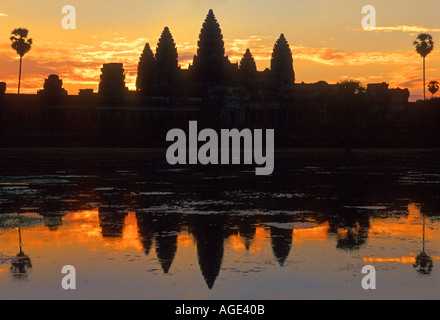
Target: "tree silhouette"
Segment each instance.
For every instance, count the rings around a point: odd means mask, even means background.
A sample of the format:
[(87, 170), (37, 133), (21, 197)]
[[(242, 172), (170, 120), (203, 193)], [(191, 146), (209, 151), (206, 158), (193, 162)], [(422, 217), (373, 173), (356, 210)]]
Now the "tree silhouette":
[(347, 80), (342, 80), (337, 83), (339, 90), (342, 95), (352, 97), (356, 95), (362, 94), (366, 92), (366, 88), (362, 85), (360, 81), (349, 79), (345, 79)]
[(431, 93), (432, 95), (432, 99), (434, 95), (437, 91), (438, 93), (439, 87), (439, 83), (440, 82), (432, 80), (434, 81), (431, 81), (428, 85), (428, 89)]
[(416, 48), (417, 53), (418, 53), (422, 56), (423, 60), (423, 80), (424, 96), (424, 100), (426, 100), (426, 86), (425, 81), (426, 77), (425, 66), (425, 60), (427, 56), (431, 53), (434, 48), (434, 43), (431, 35), (424, 33), (423, 33), (418, 36), (416, 41), (413, 43)]
[(357, 119), (358, 120), (359, 116), (357, 112), (362, 104), (366, 93), (366, 88), (359, 81), (353, 80), (343, 80), (337, 83), (337, 88), (339, 104), (339, 115), (341, 118), (339, 122), (341, 126), (341, 132), (345, 146), (345, 153), (349, 156), (351, 153), (353, 141), (353, 136), (355, 133)]
[(20, 94), (21, 75), (22, 71), (22, 59), (25, 54), (30, 51), (32, 43), (32, 39), (28, 39), (28, 30), (24, 28), (17, 28), (12, 31), (10, 39), (12, 43), (12, 47), (17, 53), (20, 57), (19, 77), (18, 90), (18, 94)]

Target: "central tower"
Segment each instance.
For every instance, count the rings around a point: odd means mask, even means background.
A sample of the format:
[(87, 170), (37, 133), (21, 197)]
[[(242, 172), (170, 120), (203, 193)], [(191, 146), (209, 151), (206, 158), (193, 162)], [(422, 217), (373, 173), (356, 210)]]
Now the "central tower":
[(196, 81), (205, 85), (211, 86), (224, 84), (227, 59), (225, 53), (223, 37), (220, 26), (215, 17), (213, 10), (210, 10), (203, 24), (199, 37), (197, 54), (194, 58), (193, 65)]

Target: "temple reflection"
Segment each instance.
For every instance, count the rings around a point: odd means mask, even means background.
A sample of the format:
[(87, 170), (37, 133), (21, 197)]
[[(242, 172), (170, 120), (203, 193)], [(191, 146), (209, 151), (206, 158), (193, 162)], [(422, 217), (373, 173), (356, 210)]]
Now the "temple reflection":
[[(156, 263), (161, 274), (174, 274), (183, 263), (194, 265), (209, 289), (214, 289), (231, 251), (244, 256), (272, 261), (276, 268), (288, 269), (297, 260), (303, 259), (295, 248), (307, 242), (329, 244), (347, 258), (362, 252), (365, 262), (412, 264), (418, 273), (430, 274), (439, 254), (428, 245), (438, 240), (438, 214), (440, 207), (438, 192), (424, 193), (417, 184), (421, 178), (419, 173), (394, 171), (374, 172), (377, 164), (384, 159), (375, 159), (373, 165), (361, 167), (355, 161), (344, 159), (329, 163), (327, 168), (312, 165), (315, 158), (307, 156), (307, 168), (303, 159), (289, 159), (288, 164), (261, 183), (253, 176), (242, 177), (235, 167), (219, 175), (217, 169), (210, 168), (166, 171), (161, 160), (148, 160), (149, 155), (135, 153), (123, 161), (115, 160), (114, 153), (103, 159), (101, 154), (83, 158), (67, 171), (63, 161), (48, 162), (44, 159), (24, 159), (31, 173), (35, 161), (43, 173), (13, 176), (24, 169), (12, 160), (4, 167), (8, 174), (0, 184), (0, 211), (20, 214), (31, 213), (42, 218), (38, 231), (39, 235), (46, 235), (51, 242), (63, 243), (69, 237), (84, 246), (89, 242), (93, 242), (93, 253), (101, 248), (112, 248), (113, 255), (124, 250), (140, 251), (142, 258), (148, 257), (149, 263)], [(412, 243), (420, 243), (420, 247), (400, 252), (397, 257), (393, 252), (364, 254), (380, 236), (384, 239), (394, 239), (396, 248), (402, 239), (412, 239)], [(33, 263), (19, 246), (19, 254), (9, 252), (12, 273), (24, 278)], [(26, 244), (44, 247), (46, 243), (36, 236)], [(29, 227), (24, 232), (32, 234), (33, 228)], [(185, 256), (189, 251), (195, 254), (190, 258)], [(19, 244), (23, 228), (19, 230)], [(423, 179), (430, 181), (431, 174)], [(430, 182), (429, 187), (439, 185)]]
[(147, 256), (149, 255), (154, 243), (154, 239), (153, 236), (154, 234), (152, 226), (152, 220), (150, 215), (144, 214), (136, 213), (136, 217), (137, 221), (139, 237), (142, 244), (145, 255)]
[[(103, 240), (102, 245), (113, 247), (116, 251), (131, 248), (142, 250), (146, 257), (150, 255), (153, 249), (164, 274), (170, 273), (180, 245), (195, 250), (201, 274), (208, 288), (212, 289), (220, 275), (226, 250), (245, 251), (249, 255), (259, 255), (262, 247), (271, 249), (273, 258), (280, 267), (284, 267), (289, 259), (295, 259), (291, 252), (296, 243), (336, 241), (336, 248), (348, 253), (359, 250), (370, 238), (381, 234), (399, 238), (412, 237), (421, 240), (421, 253), (399, 257), (387, 256), (383, 257), (375, 256), (364, 257), (364, 262), (375, 263), (393, 263), (412, 264), (417, 272), (423, 274), (431, 274), (433, 267), (433, 261), (439, 257), (429, 257), (426, 248), (426, 240), (437, 236), (427, 226), (429, 219), (421, 211), (421, 206), (413, 203), (408, 205), (406, 215), (387, 217), (375, 217), (371, 215), (371, 208), (339, 207), (339, 215), (320, 216), (316, 218), (312, 212), (306, 215), (296, 216), (285, 212), (272, 215), (258, 214), (246, 216), (223, 213), (189, 214), (171, 211), (165, 212), (146, 212), (142, 210), (135, 212), (129, 212), (126, 206), (118, 205), (118, 198), (95, 208), (57, 215), (46, 214), (41, 221), (53, 238), (63, 231), (66, 222), (72, 227), (71, 236), (75, 235), (83, 241), (87, 241), (87, 237)], [(19, 252), (11, 261), (11, 274), (18, 279), (26, 279), (28, 269), (32, 267), (31, 259), (22, 251), (22, 228), (18, 227)], [(144, 207), (150, 204), (137, 202)]]
[(194, 237), (197, 245), (197, 253), (200, 269), (203, 276), (209, 289), (212, 289), (216, 280), (219, 275), (221, 267), (223, 261), (225, 232), (227, 230), (225, 227), (227, 218), (223, 215), (215, 215), (211, 216), (207, 215), (201, 215), (193, 218), (193, 225), (190, 230)]
[(163, 214), (159, 216), (153, 215), (152, 218), (152, 225), (156, 246), (156, 251), (157, 257), (162, 268), (165, 274), (168, 273), (174, 260), (177, 250), (177, 241), (179, 230), (180, 229), (178, 224), (177, 217), (172, 214)]
[(281, 215), (277, 217), (279, 222), (275, 225), (271, 224), (270, 229), (270, 236), (273, 253), (280, 266), (283, 267), (289, 255), (292, 246), (292, 242), (293, 234), (294, 230), (290, 223), (292, 218), (285, 215)]
[(254, 238), (257, 230), (257, 225), (256, 223), (252, 223), (252, 221), (246, 221), (246, 219), (241, 219), (240, 223), (238, 226), (238, 232), (240, 236), (244, 238), (244, 242), (246, 250), (248, 251), (250, 250), (250, 246)]
[[(326, 221), (313, 222), (313, 219), (309, 218), (311, 222), (296, 222), (295, 216), (283, 214), (276, 215), (276, 219), (272, 216), (252, 216), (243, 218), (221, 214), (204, 214), (187, 216), (175, 213), (136, 213), (136, 217), (139, 236), (145, 254), (149, 255), (154, 246), (160, 264), (164, 273), (168, 273), (173, 263), (179, 244), (178, 238), (183, 229), (187, 230), (186, 241), (192, 243), (196, 248), (200, 271), (209, 289), (213, 288), (220, 273), (224, 257), (226, 239), (231, 239), (230, 245), (232, 250), (245, 250), (252, 255), (252, 244), (257, 241), (269, 242), (272, 249), (273, 256), (281, 268), (285, 265), (295, 240), (299, 242), (312, 241), (327, 241), (326, 234), (335, 234), (337, 248), (350, 252), (358, 249), (367, 241), (370, 228), (397, 232), (396, 225), (404, 232), (412, 230), (411, 224), (407, 224), (404, 230), (400, 220), (394, 221), (378, 220), (376, 224), (365, 211), (358, 208), (349, 209), (345, 215), (337, 217), (331, 217)], [(422, 253), (416, 257), (388, 258), (370, 257), (363, 260), (371, 262), (389, 262), (412, 263), (418, 266), (419, 273), (430, 272), (432, 264), (423, 247)], [(400, 219), (411, 222), (417, 214), (413, 210), (413, 204), (409, 204), (409, 216)], [(425, 228), (423, 228), (423, 244), (425, 241)], [(260, 230), (266, 230), (262, 237)]]
[(118, 208), (110, 207), (99, 207), (99, 219), (103, 237), (109, 237), (107, 238), (114, 237), (121, 238), (123, 233), (124, 225), (124, 221), (126, 216), (128, 212), (122, 211)]

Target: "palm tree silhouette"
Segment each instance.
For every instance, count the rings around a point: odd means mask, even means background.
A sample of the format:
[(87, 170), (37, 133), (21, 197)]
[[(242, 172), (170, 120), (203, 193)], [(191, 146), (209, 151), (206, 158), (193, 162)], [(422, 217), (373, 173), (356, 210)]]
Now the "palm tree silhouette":
[(434, 95), (437, 91), (438, 93), (439, 87), (439, 83), (440, 82), (432, 80), (434, 81), (430, 81), (430, 83), (428, 85), (428, 89), (431, 93), (432, 95), (432, 99)]
[(416, 48), (416, 51), (422, 56), (423, 60), (423, 80), (424, 96), (424, 100), (426, 100), (426, 95), (425, 74), (425, 59), (428, 54), (431, 53), (434, 48), (434, 43), (432, 39), (432, 36), (426, 33), (423, 33), (418, 36), (416, 41), (413, 43)]
[(24, 28), (17, 28), (12, 31), (10, 39), (12, 43), (12, 47), (17, 53), (20, 57), (19, 77), (18, 90), (18, 94), (20, 94), (21, 75), (22, 69), (22, 59), (25, 54), (30, 51), (32, 43), (32, 39), (28, 39), (28, 30)]

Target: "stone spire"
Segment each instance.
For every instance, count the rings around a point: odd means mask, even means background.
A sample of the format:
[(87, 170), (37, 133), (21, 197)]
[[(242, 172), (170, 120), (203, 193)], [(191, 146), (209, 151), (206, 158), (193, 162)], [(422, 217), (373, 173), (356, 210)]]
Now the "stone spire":
[(239, 70), (242, 75), (249, 76), (255, 76), (255, 75), (257, 71), (256, 63), (249, 49), (247, 49), (240, 63)]
[(255, 85), (256, 83), (257, 69), (255, 61), (249, 49), (247, 49), (243, 57), (240, 62), (239, 69), (239, 80), (242, 85), (247, 88), (249, 92), (255, 93), (256, 88)]
[(156, 61), (153, 53), (151, 49), (149, 44), (147, 43), (144, 48), (143, 52), (142, 52), (138, 66), (138, 71), (136, 84), (137, 90), (141, 92), (141, 94), (146, 96), (151, 94), (151, 89), (154, 83), (155, 72), (156, 68)]
[(160, 72), (175, 73), (178, 67), (178, 54), (175, 42), (170, 31), (168, 27), (165, 27), (159, 40), (157, 45), (156, 54), (156, 58), (157, 66)]
[(157, 84), (160, 95), (165, 95), (167, 96), (171, 94), (171, 91), (174, 91), (177, 79), (178, 63), (178, 54), (175, 42), (170, 31), (168, 27), (165, 27), (160, 38), (158, 42), (156, 51), (157, 79)]
[(203, 24), (199, 37), (197, 54), (194, 58), (194, 68), (197, 76), (197, 80), (209, 84), (221, 84), (223, 80), (226, 62), (224, 45), (223, 36), (219, 25), (212, 10), (210, 10)]
[(281, 34), (274, 47), (272, 55), (271, 64), (271, 69), (275, 82), (284, 86), (292, 86), (295, 81), (295, 75), (294, 71), (293, 64), (292, 52), (286, 39), (284, 35), (285, 34)]

